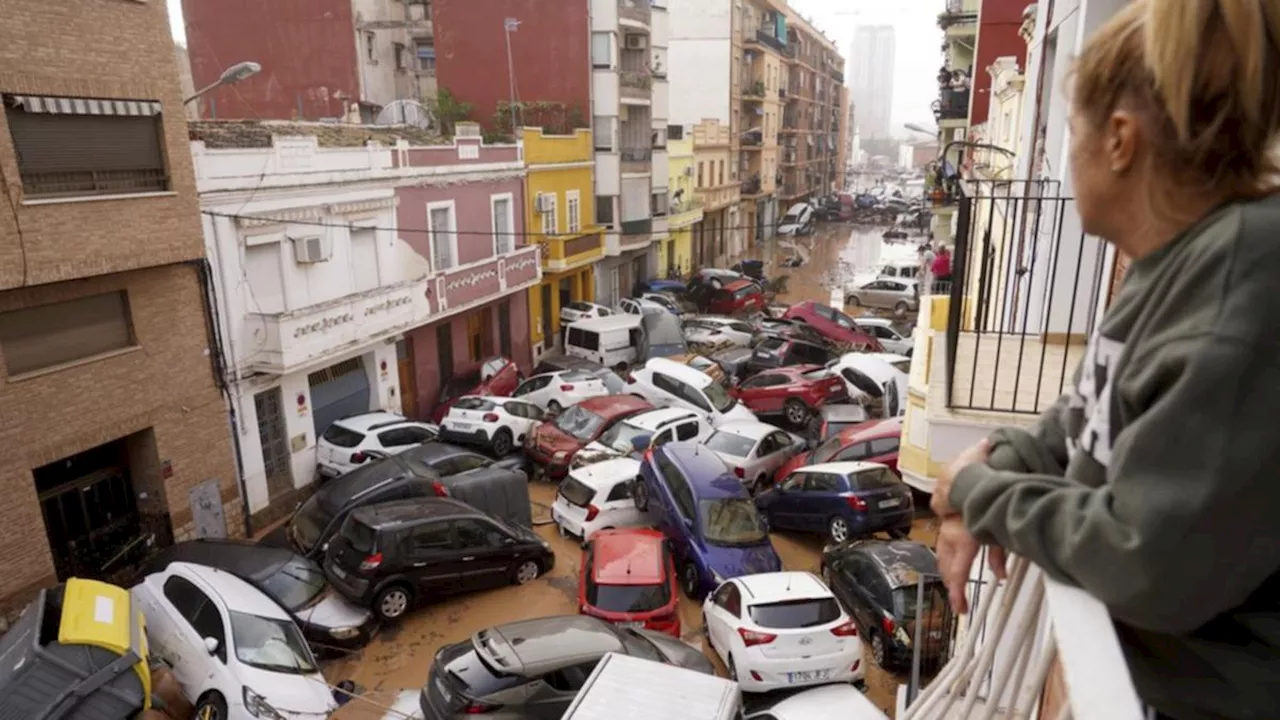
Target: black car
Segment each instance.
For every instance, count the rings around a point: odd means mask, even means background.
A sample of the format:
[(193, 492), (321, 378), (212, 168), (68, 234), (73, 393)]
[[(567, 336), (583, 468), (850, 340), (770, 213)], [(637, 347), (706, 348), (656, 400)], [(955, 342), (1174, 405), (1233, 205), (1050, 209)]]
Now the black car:
[[(953, 619), (946, 594), (933, 552), (924, 544), (903, 540), (862, 540), (824, 548), (821, 563), (822, 576), (841, 604), (857, 624), (865, 642), (870, 644), (875, 661), (882, 667), (904, 667), (911, 663), (914, 643), (921, 640), (922, 660), (929, 667), (945, 659)], [(919, 603), (919, 586), (924, 583), (924, 604)]]
[(322, 569), (315, 563), (287, 549), (252, 544), (240, 541), (217, 539), (199, 539), (180, 543), (161, 550), (144, 564), (143, 575), (164, 571), (172, 562), (185, 562), (216, 568), (236, 576), (253, 586), (274, 600), (293, 617), (314, 650), (321, 654), (330, 649), (354, 649), (369, 641), (374, 624), (372, 614), (363, 607), (355, 605), (327, 587)]
[(297, 552), (316, 560), (323, 557), (328, 540), (337, 532), (346, 516), (357, 508), (377, 503), (416, 498), (452, 497), (512, 522), (529, 527), (533, 523), (527, 493), (527, 476), (519, 467), (524, 461), (521, 457), (496, 461), (472, 451), (443, 443), (431, 442), (399, 454), (366, 464), (322, 486), (298, 508), (290, 522), (288, 536), (290, 544)]
[(764, 338), (753, 347), (752, 355), (747, 364), (746, 375), (750, 376), (767, 369), (807, 364), (824, 365), (839, 358), (839, 353), (825, 345), (793, 338), (775, 336)]
[(603, 381), (611, 394), (623, 394), (626, 381), (610, 368), (604, 366), (586, 359), (561, 353), (554, 353), (543, 356), (533, 371), (532, 375), (536, 375), (571, 370), (578, 370)]
[(428, 598), (509, 584), (524, 584), (553, 568), (556, 561), (549, 545), (530, 530), (489, 516), (462, 502), (446, 498), (402, 500), (362, 507), (349, 514), (325, 553), (324, 572), (332, 586), (351, 600), (370, 607), (382, 620), (397, 620), (415, 604)]
[(800, 321), (782, 318), (762, 318), (757, 321), (756, 326), (757, 334), (752, 343), (757, 343), (763, 338), (773, 336), (798, 339), (817, 344), (830, 345), (829, 341), (811, 325)]

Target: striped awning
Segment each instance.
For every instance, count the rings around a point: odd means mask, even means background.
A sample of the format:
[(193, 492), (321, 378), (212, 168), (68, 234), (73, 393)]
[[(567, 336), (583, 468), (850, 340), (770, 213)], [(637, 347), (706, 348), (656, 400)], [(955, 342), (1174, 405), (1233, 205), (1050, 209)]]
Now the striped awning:
[(151, 116), (159, 115), (161, 111), (161, 104), (155, 101), (41, 96), (28, 95), (13, 95), (8, 97), (16, 107), (31, 113), (39, 113), (73, 115)]

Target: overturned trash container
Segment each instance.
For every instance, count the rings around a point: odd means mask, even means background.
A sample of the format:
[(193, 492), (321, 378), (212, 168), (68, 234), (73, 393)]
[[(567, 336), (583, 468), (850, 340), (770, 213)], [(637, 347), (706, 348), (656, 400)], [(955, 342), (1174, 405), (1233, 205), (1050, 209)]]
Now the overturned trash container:
[(102, 582), (73, 578), (56, 588), (41, 591), (39, 597), (26, 608), (18, 622), (0, 640), (0, 720), (127, 720), (150, 708), (151, 681), (143, 618), (133, 607), (127, 590)]

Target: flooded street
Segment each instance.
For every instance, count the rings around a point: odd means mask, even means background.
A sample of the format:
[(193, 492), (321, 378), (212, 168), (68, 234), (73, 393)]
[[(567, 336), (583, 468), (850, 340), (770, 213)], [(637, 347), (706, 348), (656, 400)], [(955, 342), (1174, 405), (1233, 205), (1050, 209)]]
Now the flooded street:
[[(560, 537), (547, 512), (556, 492), (554, 484), (533, 482), (530, 486), (535, 522), (545, 522), (535, 529), (554, 549), (557, 564), (552, 572), (523, 587), (509, 587), (445, 600), (416, 609), (400, 625), (384, 628), (366, 648), (350, 657), (330, 662), (325, 671), (330, 684), (347, 679), (355, 680), (365, 699), (354, 699), (335, 716), (346, 720), (375, 720), (387, 716), (387, 709), (403, 691), (412, 691), (413, 697), (405, 696), (398, 708), (417, 714), (417, 692), (427, 680), (434, 653), (443, 645), (466, 641), (474, 632), (496, 624), (551, 615), (576, 613), (581, 550), (575, 541)], [(779, 299), (792, 302), (806, 300), (829, 301), (831, 283), (841, 279), (841, 266), (856, 266), (859, 271), (871, 270), (881, 249), (881, 228), (861, 228), (855, 233), (853, 226), (827, 225), (800, 242), (811, 259), (801, 268), (783, 268), (780, 263), (793, 252), (779, 246), (766, 262), (766, 275), (790, 274), (789, 292)], [(771, 538), (787, 569), (818, 571), (822, 537), (774, 533)], [(869, 698), (890, 715), (897, 686), (904, 678), (884, 672), (872, 662), (869, 648), (863, 647)], [(687, 644), (701, 649), (724, 672), (701, 634), (701, 606), (681, 596), (682, 636)], [(932, 546), (936, 528), (932, 518), (917, 519), (910, 537)], [(761, 258), (762, 249), (756, 248), (750, 257)]]

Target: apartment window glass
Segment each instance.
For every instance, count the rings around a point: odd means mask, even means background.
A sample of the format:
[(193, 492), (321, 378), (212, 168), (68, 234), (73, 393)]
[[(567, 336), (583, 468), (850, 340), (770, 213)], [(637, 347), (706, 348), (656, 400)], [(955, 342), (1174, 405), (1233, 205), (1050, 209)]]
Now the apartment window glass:
[(370, 61), (376, 62), (375, 53), (375, 47), (376, 35), (372, 32), (366, 32), (365, 35), (366, 49), (367, 59)]
[(567, 231), (572, 234), (581, 233), (581, 206), (580, 193), (577, 191), (568, 191), (566, 194), (566, 215)]
[(682, 140), (684, 136), (684, 126), (680, 125), (668, 125), (667, 132), (668, 140)]
[(494, 236), (494, 248), (495, 254), (502, 254), (512, 252), (515, 246), (515, 239), (513, 225), (513, 211), (511, 197), (492, 197), (492, 224)]
[(719, 170), (718, 179), (718, 185), (725, 185), (725, 177), (724, 173), (725, 167), (725, 160), (719, 160), (718, 163)]
[(436, 54), (433, 46), (418, 46), (416, 50), (418, 61), (419, 70), (430, 76), (435, 74), (436, 66)]
[(704, 162), (699, 162), (697, 166), (697, 187), (702, 188), (704, 185)]
[[(371, 290), (379, 286), (379, 277), (376, 238), (377, 231), (373, 228), (357, 227), (351, 229), (350, 236), (351, 265), (354, 278), (354, 291), (361, 292)], [(276, 269), (276, 279), (281, 275)], [(277, 279), (276, 285), (280, 284)]]
[(592, 35), (592, 64), (594, 68), (608, 68), (612, 67), (611, 48), (611, 34), (607, 32), (594, 32)]
[(609, 151), (613, 150), (613, 127), (612, 118), (605, 116), (594, 116), (593, 121), (593, 136), (594, 146), (595, 150)]
[(541, 201), (540, 215), (541, 223), (541, 230), (544, 235), (554, 235), (558, 233), (557, 212), (557, 197), (555, 193), (544, 193), (539, 196)]
[(3, 100), (24, 194), (30, 197), (69, 197), (166, 191), (170, 189), (163, 151), (159, 103), (150, 101), (44, 97), (5, 95)]
[(654, 217), (665, 217), (668, 213), (668, 197), (666, 189), (654, 191), (651, 197), (651, 211)]
[(437, 272), (447, 270), (457, 265), (456, 240), (452, 207), (446, 206), (429, 208), (428, 228), (432, 246), (432, 257), (434, 268)]
[(399, 43), (394, 43), (393, 47), (394, 51), (396, 67), (397, 70), (405, 70), (407, 66), (406, 45)]
[(12, 376), (32, 372), (134, 345), (131, 328), (127, 298), (124, 291), (120, 291), (0, 313), (0, 352), (3, 356), (8, 375)]
[(611, 226), (614, 221), (614, 196), (596, 196), (595, 200), (596, 214), (596, 222), (598, 225)]

